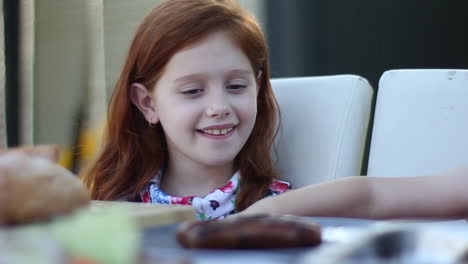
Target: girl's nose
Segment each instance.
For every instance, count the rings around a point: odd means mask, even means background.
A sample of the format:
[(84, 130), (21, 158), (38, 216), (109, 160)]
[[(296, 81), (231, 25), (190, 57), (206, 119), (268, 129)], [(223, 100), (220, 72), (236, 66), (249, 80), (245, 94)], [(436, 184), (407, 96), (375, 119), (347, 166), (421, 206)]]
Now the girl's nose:
[(225, 104), (212, 104), (206, 109), (206, 113), (208, 117), (214, 117), (218, 118), (222, 117), (227, 116), (229, 115), (231, 111), (229, 107)]

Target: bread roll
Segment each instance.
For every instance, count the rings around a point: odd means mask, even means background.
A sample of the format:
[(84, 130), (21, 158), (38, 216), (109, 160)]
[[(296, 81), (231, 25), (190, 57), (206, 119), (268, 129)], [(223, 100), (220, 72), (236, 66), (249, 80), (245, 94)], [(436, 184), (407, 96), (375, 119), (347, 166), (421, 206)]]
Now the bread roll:
[(278, 217), (268, 216), (247, 216), (245, 217), (235, 217), (232, 219), (214, 220), (205, 222), (191, 222), (182, 224), (177, 231), (177, 239), (179, 243), (185, 247), (192, 248), (233, 249), (283, 248), (304, 247), (308, 247), (315, 246), (321, 243), (321, 233), (319, 225), (311, 221), (299, 217), (287, 216)]
[(41, 157), (49, 160), (54, 163), (58, 161), (59, 157), (59, 147), (56, 145), (34, 145), (30, 146), (24, 146), (12, 148), (2, 149), (0, 149), (0, 156), (13, 153), (22, 153), (32, 157)]
[(13, 225), (24, 224), (36, 221), (49, 219), (57, 215), (65, 214), (90, 202), (90, 196), (84, 185), (76, 176), (64, 168), (59, 166), (44, 158), (31, 156), (20, 152), (12, 152), (0, 155), (0, 224), (5, 225)]

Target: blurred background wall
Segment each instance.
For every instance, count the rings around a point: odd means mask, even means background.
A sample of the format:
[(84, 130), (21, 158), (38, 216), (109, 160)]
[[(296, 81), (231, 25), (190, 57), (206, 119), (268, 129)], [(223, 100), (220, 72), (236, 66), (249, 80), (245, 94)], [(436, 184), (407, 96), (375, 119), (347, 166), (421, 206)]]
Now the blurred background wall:
[[(5, 101), (7, 138), (3, 137), (9, 146), (28, 144), (59, 144), (71, 152), (84, 128), (102, 126), (108, 101), (119, 73), (125, 54), (135, 29), (144, 16), (158, 0), (3, 0), (5, 55)], [(404, 68), (468, 68), (468, 16), (464, 15), (468, 7), (468, 1), (460, 0), (447, 1), (433, 0), (363, 0), (349, 1), (327, 0), (239, 0), (240, 4), (255, 15), (265, 31), (270, 48), (273, 77), (308, 76), (336, 74), (357, 74), (367, 78), (377, 90), (379, 76), (387, 69)]]
[(288, 1), (276, 0), (268, 0), (266, 11), (269, 42), (271, 50), (272, 66), (274, 76), (318, 75), (352, 73), (360, 75), (368, 79), (375, 89), (383, 70), (399, 68), (468, 68), (468, 17), (465, 13), (468, 9), (468, 1), (460, 0), (447, 1), (431, 0), (358, 0), (352, 1), (330, 0), (292, 0)]
[[(6, 147), (7, 143), (6, 125), (5, 106), (5, 71), (4, 36), (4, 22), (3, 9), (0, 12), (0, 38), (1, 36), (0, 43), (0, 148)], [(0, 0), (0, 4), (4, 5), (3, 4), (3, 0)]]

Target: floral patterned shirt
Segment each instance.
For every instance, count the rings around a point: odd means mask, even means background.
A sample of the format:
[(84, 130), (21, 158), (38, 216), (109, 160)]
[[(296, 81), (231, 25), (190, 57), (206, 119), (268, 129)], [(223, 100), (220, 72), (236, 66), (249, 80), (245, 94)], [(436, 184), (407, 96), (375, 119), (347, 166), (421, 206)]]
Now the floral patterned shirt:
[[(240, 175), (238, 171), (233, 175), (226, 185), (211, 192), (204, 197), (191, 196), (183, 197), (177, 197), (166, 194), (159, 188), (162, 175), (162, 171), (160, 171), (147, 185), (140, 194), (141, 201), (145, 203), (184, 205), (190, 205), (196, 208), (197, 217), (201, 220), (220, 219), (235, 213), (236, 196), (239, 190), (239, 183)], [(291, 188), (290, 183), (278, 180), (273, 180), (265, 197), (278, 195)]]

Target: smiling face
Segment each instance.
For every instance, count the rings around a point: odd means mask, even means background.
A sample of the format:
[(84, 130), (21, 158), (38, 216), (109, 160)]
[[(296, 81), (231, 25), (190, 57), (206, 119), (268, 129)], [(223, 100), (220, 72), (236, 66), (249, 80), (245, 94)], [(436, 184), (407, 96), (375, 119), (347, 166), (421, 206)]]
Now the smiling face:
[(232, 166), (233, 161), (246, 142), (254, 126), (257, 112), (257, 83), (249, 60), (239, 47), (232, 41), (228, 33), (215, 31), (200, 41), (176, 53), (170, 60), (151, 94), (154, 110), (147, 119), (153, 122), (159, 121), (164, 129), (169, 151), (170, 164), (177, 166), (178, 162), (193, 162), (200, 166)]

